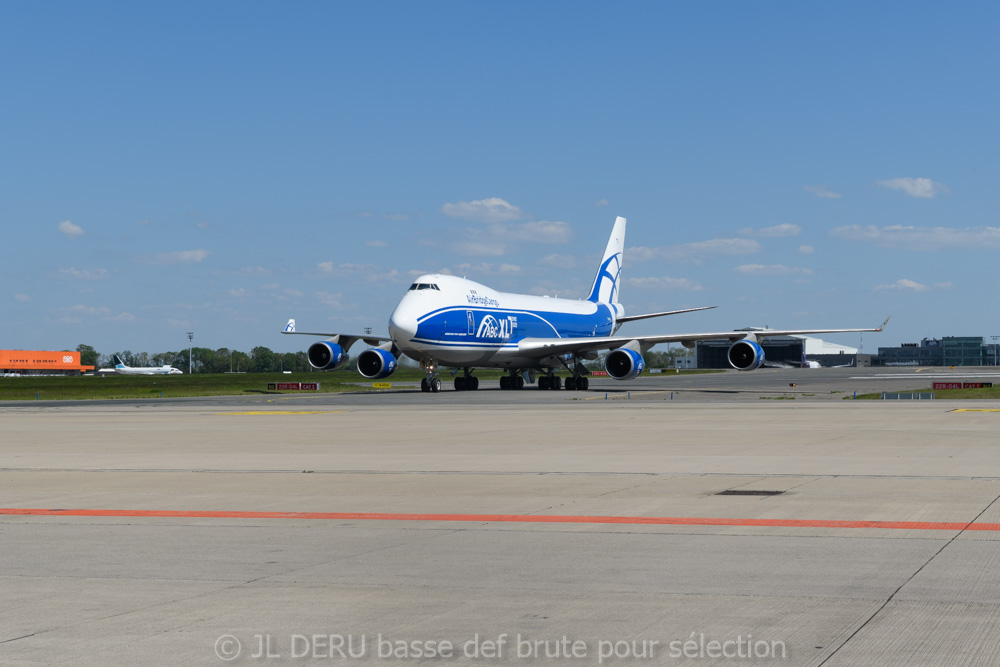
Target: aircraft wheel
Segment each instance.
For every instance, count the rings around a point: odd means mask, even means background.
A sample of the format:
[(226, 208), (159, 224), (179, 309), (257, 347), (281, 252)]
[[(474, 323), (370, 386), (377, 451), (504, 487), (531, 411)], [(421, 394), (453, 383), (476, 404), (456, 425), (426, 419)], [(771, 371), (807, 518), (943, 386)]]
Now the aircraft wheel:
[(553, 389), (558, 390), (562, 388), (562, 378), (559, 376), (554, 376), (553, 379)]
[(430, 382), (430, 391), (436, 393), (441, 390), (441, 380), (438, 378), (432, 378)]
[(463, 391), (466, 389), (465, 384), (465, 377), (459, 376), (454, 378), (454, 387), (455, 391)]
[(479, 381), (478, 377), (473, 376), (468, 379), (471, 381), (471, 390), (478, 390), (479, 386)]
[(549, 376), (543, 376), (538, 379), (538, 388), (541, 390), (549, 390), (550, 386)]
[(575, 390), (577, 387), (576, 377), (567, 377), (565, 383), (565, 390)]
[(589, 390), (589, 378), (585, 377), (580, 377), (578, 383), (578, 388), (581, 390)]
[(523, 389), (524, 385), (524, 378), (520, 376), (517, 376), (515, 380), (515, 385), (516, 389)]
[(426, 377), (421, 380), (421, 391), (424, 392), (429, 392), (430, 390), (430, 386), (428, 381)]
[(500, 381), (500, 389), (505, 390), (509, 389), (509, 377), (505, 375), (506, 376), (501, 376)]

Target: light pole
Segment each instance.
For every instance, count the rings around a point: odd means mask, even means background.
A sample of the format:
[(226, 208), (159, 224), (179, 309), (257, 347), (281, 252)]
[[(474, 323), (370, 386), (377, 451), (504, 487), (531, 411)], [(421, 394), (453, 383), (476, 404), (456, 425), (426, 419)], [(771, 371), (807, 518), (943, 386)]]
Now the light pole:
[(1000, 335), (992, 335), (991, 338), (993, 341), (993, 350), (994, 362), (995, 368), (998, 364), (998, 358), (1000, 350), (998, 347), (998, 340), (1000, 340)]
[(186, 336), (189, 338), (189, 374), (191, 374), (193, 366), (192, 361), (192, 345), (194, 333), (189, 331)]

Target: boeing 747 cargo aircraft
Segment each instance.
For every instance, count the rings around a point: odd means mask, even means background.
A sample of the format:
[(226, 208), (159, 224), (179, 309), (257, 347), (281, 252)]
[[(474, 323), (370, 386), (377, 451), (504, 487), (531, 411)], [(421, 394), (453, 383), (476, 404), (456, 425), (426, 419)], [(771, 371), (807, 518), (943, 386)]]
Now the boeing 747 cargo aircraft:
[[(755, 370), (764, 364), (764, 352), (759, 341), (767, 337), (805, 334), (882, 331), (889, 318), (879, 328), (764, 330), (634, 336), (618, 335), (619, 328), (630, 321), (715, 308), (711, 306), (627, 316), (619, 301), (626, 219), (617, 217), (590, 292), (586, 299), (574, 300), (498, 292), (476, 282), (451, 275), (432, 274), (421, 276), (412, 284), (389, 318), (388, 337), (353, 334), (296, 332), (293, 318), (282, 333), (330, 337), (308, 347), (308, 362), (315, 368), (325, 370), (340, 368), (348, 362), (348, 351), (359, 339), (371, 346), (358, 356), (358, 372), (367, 379), (384, 379), (394, 372), (402, 355), (418, 361), (427, 374), (420, 384), (424, 392), (441, 391), (440, 368), (461, 369), (454, 381), (455, 390), (478, 390), (480, 380), (473, 373), (476, 368), (499, 368), (508, 371), (500, 380), (500, 389), (520, 389), (536, 381), (539, 389), (587, 390), (590, 374), (582, 362), (596, 360), (599, 352), (608, 351), (604, 363), (608, 376), (617, 380), (633, 380), (644, 371), (643, 353), (659, 343), (677, 342), (689, 347), (702, 340), (730, 340), (728, 359), (733, 368), (743, 371)], [(565, 382), (557, 372), (566, 370)]]

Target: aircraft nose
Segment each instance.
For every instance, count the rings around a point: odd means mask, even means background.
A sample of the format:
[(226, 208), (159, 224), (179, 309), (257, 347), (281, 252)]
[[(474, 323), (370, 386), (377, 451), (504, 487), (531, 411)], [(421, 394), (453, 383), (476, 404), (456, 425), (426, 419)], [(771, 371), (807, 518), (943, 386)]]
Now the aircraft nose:
[(417, 320), (416, 315), (409, 309), (400, 304), (393, 312), (390, 318), (388, 327), (391, 337), (396, 344), (408, 342), (415, 336), (417, 329)]

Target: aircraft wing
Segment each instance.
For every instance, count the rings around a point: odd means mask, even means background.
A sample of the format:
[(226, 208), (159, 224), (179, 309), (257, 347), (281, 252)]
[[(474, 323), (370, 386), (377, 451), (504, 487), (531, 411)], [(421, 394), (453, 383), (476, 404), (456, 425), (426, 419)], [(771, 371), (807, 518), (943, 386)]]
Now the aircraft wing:
[(700, 307), (660, 312), (628, 316), (617, 317), (617, 323), (622, 324), (632, 321), (657, 317), (679, 314), (704, 310), (716, 308), (718, 306), (711, 306), (707, 307)]
[(391, 342), (391, 338), (374, 336), (370, 335), (312, 332), (302, 332), (296, 331), (295, 323), (295, 319), (290, 319), (281, 333), (285, 334), (300, 335), (305, 335), (319, 337), (324, 337), (341, 346), (345, 351), (350, 349), (357, 340), (362, 340), (367, 344), (373, 346), (378, 346), (387, 342)]
[(537, 358), (579, 352), (616, 349), (634, 341), (645, 351), (657, 344), (666, 343), (681, 343), (687, 346), (698, 341), (713, 340), (727, 340), (734, 342), (747, 338), (758, 340), (780, 336), (860, 332), (881, 332), (889, 321), (888, 317), (879, 328), (869, 328), (793, 330), (760, 329), (756, 330), (643, 336), (619, 336), (584, 338), (525, 338), (518, 343), (518, 351), (524, 355)]

